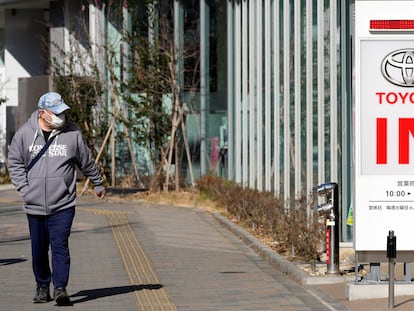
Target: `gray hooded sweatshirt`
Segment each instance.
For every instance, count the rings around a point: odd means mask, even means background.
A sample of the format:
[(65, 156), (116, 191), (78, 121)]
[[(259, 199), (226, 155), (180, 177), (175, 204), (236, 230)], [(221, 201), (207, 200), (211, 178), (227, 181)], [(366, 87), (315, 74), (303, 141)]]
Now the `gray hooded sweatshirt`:
[(82, 134), (78, 127), (68, 120), (61, 130), (53, 130), (49, 138), (54, 140), (47, 150), (31, 169), (28, 173), (26, 167), (46, 143), (43, 133), (39, 126), (38, 119), (38, 111), (35, 111), (27, 122), (21, 126), (14, 136), (11, 145), (8, 158), (8, 167), (12, 182), (23, 198), (25, 211), (30, 214), (37, 215), (50, 215), (60, 210), (76, 206), (76, 165), (95, 187), (95, 192), (104, 191), (103, 179), (92, 157), (91, 152), (84, 142)]

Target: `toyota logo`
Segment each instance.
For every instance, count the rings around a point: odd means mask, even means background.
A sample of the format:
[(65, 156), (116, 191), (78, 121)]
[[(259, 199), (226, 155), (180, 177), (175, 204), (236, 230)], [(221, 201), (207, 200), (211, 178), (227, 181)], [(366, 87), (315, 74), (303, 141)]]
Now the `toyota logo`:
[(392, 52), (387, 55), (383, 60), (381, 66), (381, 70), (382, 74), (386, 80), (395, 85), (405, 87), (414, 87), (414, 49), (401, 49)]

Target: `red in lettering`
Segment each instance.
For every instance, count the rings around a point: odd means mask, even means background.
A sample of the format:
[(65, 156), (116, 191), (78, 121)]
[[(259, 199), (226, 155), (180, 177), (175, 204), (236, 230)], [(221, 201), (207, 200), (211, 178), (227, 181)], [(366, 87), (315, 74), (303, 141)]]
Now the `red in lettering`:
[(409, 164), (409, 143), (410, 139), (414, 134), (414, 118), (400, 118), (399, 121), (399, 164)]
[(377, 136), (376, 140), (377, 144), (376, 161), (377, 164), (386, 164), (387, 162), (387, 119), (385, 118), (377, 118)]

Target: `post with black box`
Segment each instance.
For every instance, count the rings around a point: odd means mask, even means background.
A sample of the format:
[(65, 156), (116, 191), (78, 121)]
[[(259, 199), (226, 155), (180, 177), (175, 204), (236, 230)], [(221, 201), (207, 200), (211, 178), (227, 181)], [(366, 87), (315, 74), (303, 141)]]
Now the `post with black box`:
[(317, 192), (319, 196), (325, 197), (326, 201), (318, 206), (318, 212), (323, 215), (326, 215), (326, 242), (327, 264), (327, 274), (332, 275), (340, 274), (339, 263), (339, 213), (338, 184), (333, 182), (322, 184), (317, 187)]

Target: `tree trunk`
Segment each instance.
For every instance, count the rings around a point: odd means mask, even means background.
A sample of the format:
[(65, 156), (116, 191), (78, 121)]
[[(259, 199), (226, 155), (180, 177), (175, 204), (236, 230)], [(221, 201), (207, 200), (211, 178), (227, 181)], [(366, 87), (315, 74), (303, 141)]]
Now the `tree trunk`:
[(189, 170), (190, 175), (191, 185), (193, 187), (195, 186), (193, 172), (191, 158), (189, 146), (187, 136), (186, 130), (186, 126), (184, 120), (181, 123), (181, 124), (183, 135), (184, 144), (186, 152)]
[[(98, 163), (99, 159), (102, 154), (108, 140), (111, 134), (114, 127), (116, 118), (119, 111), (117, 111), (115, 115), (112, 115), (110, 127), (109, 127), (101, 146), (97, 156), (96, 155), (95, 163)], [(87, 179), (81, 192), (81, 195), (83, 195), (86, 191), (88, 187), (89, 181), (89, 179)]]

